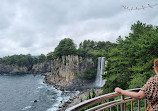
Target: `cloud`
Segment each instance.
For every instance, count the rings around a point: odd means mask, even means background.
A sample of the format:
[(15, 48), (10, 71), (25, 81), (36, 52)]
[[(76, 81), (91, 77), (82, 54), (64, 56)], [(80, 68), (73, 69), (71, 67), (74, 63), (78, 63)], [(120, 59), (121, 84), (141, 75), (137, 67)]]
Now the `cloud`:
[[(135, 11), (131, 11), (123, 9), (121, 5), (125, 5), (129, 7), (137, 7), (149, 4), (148, 1), (136, 0), (138, 1), (128, 0), (129, 1), (121, 0), (119, 1), (113, 0), (67, 0), (10, 0), (1, 0), (0, 9), (0, 45), (1, 43), (0, 50), (0, 57), (15, 54), (27, 54), (29, 53), (33, 55), (38, 55), (42, 53), (46, 54), (49, 52), (53, 51), (56, 46), (57, 46), (61, 39), (65, 38), (72, 38), (77, 45), (81, 42), (88, 39), (98, 41), (109, 41), (114, 42), (119, 35), (123, 36), (127, 36), (130, 31), (131, 24), (132, 24), (139, 20), (145, 23), (154, 25), (158, 25), (157, 21), (158, 19), (157, 11), (158, 7), (149, 8), (144, 10)], [(153, 3), (150, 1), (151, 5)]]

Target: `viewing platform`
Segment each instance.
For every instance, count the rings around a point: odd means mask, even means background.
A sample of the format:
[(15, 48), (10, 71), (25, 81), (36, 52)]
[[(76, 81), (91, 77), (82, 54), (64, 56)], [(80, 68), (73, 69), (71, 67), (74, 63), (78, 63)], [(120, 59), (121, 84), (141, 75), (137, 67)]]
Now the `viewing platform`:
[[(111, 111), (113, 111), (115, 108), (115, 111), (135, 111), (134, 108), (134, 102), (137, 101), (136, 104), (137, 102), (137, 111), (141, 111), (141, 104), (143, 104), (144, 109), (144, 111), (147, 107), (147, 103), (145, 98), (143, 101), (143, 103), (139, 101), (141, 100), (139, 99), (137, 99), (125, 96), (121, 94), (114, 92), (112, 93), (110, 93), (96, 97), (82, 102), (78, 104), (67, 109), (66, 111), (80, 111), (84, 109), (89, 107), (90, 108), (85, 110), (88, 111), (106, 111), (108, 109)], [(130, 89), (127, 91), (133, 91), (140, 92), (138, 91), (142, 88), (137, 88), (135, 89)], [(127, 105), (125, 104), (130, 104), (130, 108), (128, 109), (127, 110)], [(113, 99), (114, 97), (115, 99), (115, 100)], [(109, 100), (112, 99), (114, 100)], [(116, 99), (117, 98), (119, 99)], [(110, 102), (107, 102), (108, 101)], [(97, 104), (99, 105), (96, 105)]]

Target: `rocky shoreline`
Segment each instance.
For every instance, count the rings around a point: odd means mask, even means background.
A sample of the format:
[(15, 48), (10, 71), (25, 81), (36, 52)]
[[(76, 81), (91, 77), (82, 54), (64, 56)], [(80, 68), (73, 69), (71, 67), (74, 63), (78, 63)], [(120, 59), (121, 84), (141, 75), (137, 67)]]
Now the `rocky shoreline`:
[[(88, 97), (89, 92), (92, 93), (92, 89), (87, 89), (80, 91), (80, 93), (74, 97), (70, 97), (70, 99), (66, 102), (60, 106), (59, 107), (57, 111), (64, 111), (69, 108), (77, 104), (79, 104), (79, 103), (84, 101), (87, 100), (87, 95)], [(104, 94), (103, 93), (103, 89), (101, 88), (94, 88), (94, 90), (97, 96)]]
[[(67, 85), (69, 86), (61, 86), (54, 83), (50, 82), (45, 73), (45, 77), (44, 80), (45, 84), (51, 85), (52, 86), (59, 90), (64, 91), (80, 91), (78, 92), (80, 93), (75, 96), (69, 98), (69, 100), (64, 103), (63, 104), (61, 100), (61, 104), (62, 103), (59, 107), (57, 111), (64, 111), (68, 108), (73, 106), (83, 101), (87, 100), (87, 95), (88, 97), (89, 91), (92, 95), (92, 88), (81, 88), (85, 85), (79, 81), (77, 83), (75, 80), (74, 84), (69, 85), (71, 84)], [(93, 88), (96, 94), (96, 96), (102, 95), (103, 93), (103, 89), (101, 88)]]

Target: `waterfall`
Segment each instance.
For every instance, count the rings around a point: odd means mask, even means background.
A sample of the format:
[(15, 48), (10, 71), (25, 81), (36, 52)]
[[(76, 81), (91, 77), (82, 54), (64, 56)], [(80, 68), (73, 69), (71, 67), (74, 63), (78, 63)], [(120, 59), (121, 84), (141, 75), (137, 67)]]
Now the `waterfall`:
[(104, 84), (106, 80), (104, 79), (103, 81), (102, 77), (102, 74), (104, 74), (104, 69), (106, 62), (104, 58), (106, 57), (98, 57), (98, 63), (97, 74), (95, 84), (96, 87), (102, 87)]

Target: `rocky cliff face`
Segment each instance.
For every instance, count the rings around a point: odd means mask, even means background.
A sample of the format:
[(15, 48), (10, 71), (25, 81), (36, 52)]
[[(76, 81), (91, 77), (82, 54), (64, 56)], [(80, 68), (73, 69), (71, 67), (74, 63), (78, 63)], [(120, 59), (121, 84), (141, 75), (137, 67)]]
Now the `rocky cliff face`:
[(40, 74), (48, 72), (51, 72), (50, 62), (46, 62), (42, 63), (33, 65), (33, 66), (30, 71), (27, 67), (20, 67), (16, 65), (10, 65), (0, 64), (0, 74), (30, 74), (28, 73), (35, 74)]
[(51, 61), (33, 65), (30, 71), (27, 67), (20, 67), (13, 65), (8, 65), (0, 64), (0, 74), (4, 73), (15, 74), (13, 73), (25, 74), (29, 73), (36, 74), (43, 74), (45, 75), (45, 79), (47, 83), (52, 84), (56, 86), (66, 87), (67, 86), (71, 87), (72, 84), (72, 86), (76, 85), (80, 86), (83, 81), (79, 79), (79, 76), (85, 71), (90, 68), (96, 68), (96, 64), (93, 62), (92, 58), (84, 58), (77, 56), (72, 56), (68, 55), (70, 56), (63, 56), (62, 58)]
[(46, 82), (51, 83), (49, 84), (54, 84), (58, 86), (66, 87), (67, 86), (71, 87), (71, 85), (77, 85), (79, 86), (83, 81), (78, 78), (78, 76), (88, 69), (91, 68), (96, 68), (96, 65), (91, 58), (84, 58), (77, 56), (64, 56), (60, 59), (58, 59), (56, 60), (51, 62), (51, 73), (47, 73), (46, 76)]
[(0, 64), (0, 74), (5, 74), (3, 73), (9, 74), (7, 73), (11, 74), (18, 73), (16, 74), (20, 73), (24, 73), (22, 74), (28, 73), (28, 69), (25, 67), (19, 67), (14, 65), (10, 65)]
[(40, 74), (43, 73), (41, 74), (51, 72), (51, 62), (45, 62), (43, 63), (33, 65), (32, 69), (29, 71), (31, 73), (36, 74)]

